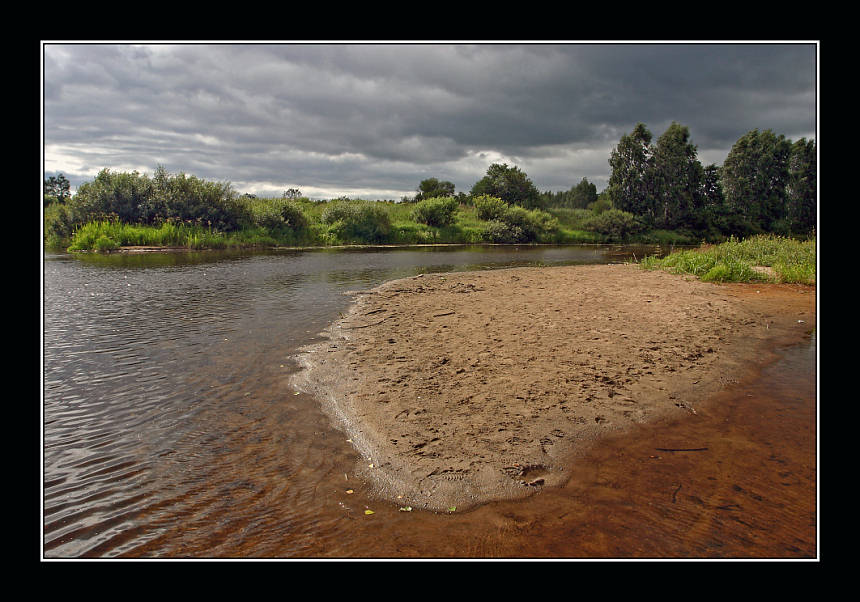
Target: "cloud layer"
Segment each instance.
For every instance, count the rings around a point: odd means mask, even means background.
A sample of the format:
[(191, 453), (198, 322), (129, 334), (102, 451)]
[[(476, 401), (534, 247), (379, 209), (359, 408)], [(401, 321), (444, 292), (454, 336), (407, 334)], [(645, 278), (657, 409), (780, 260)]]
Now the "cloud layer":
[(816, 137), (816, 44), (273, 44), (44, 44), (44, 130), (46, 175), (62, 172), (76, 185), (93, 177), (103, 167), (152, 173), (157, 166), (211, 180), (230, 181), (237, 190), (269, 196), (294, 187), (315, 198), (341, 196), (396, 199), (413, 194), (420, 180), (430, 177), (453, 181), (458, 191), (467, 192), (493, 162), (506, 162), (523, 168), (540, 190), (566, 190), (586, 177), (602, 190), (608, 178), (610, 149), (641, 120), (658, 137), (674, 120), (689, 127), (703, 163), (721, 163), (736, 140), (750, 129), (770, 129), (793, 140)]

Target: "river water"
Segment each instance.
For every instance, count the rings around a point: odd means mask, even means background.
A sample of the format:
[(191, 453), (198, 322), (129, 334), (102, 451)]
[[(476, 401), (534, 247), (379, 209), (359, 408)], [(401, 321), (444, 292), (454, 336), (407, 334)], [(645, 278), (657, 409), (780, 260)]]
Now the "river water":
[[(608, 527), (592, 529), (589, 538), (569, 539), (583, 523), (557, 517), (559, 504), (575, 504), (569, 497), (547, 507), (553, 495), (572, 495), (570, 487), (530, 500), (492, 504), (459, 515), (400, 511), (396, 504), (365, 497), (362, 483), (350, 474), (356, 454), (341, 432), (332, 428), (313, 397), (292, 390), (289, 379), (298, 367), (290, 359), (299, 347), (318, 340), (321, 332), (349, 306), (348, 291), (371, 288), (387, 280), (423, 273), (540, 265), (561, 265), (618, 262), (666, 251), (651, 247), (586, 246), (532, 247), (521, 246), (235, 252), (201, 252), (125, 255), (46, 255), (43, 263), (42, 552), (45, 559), (87, 558), (454, 558), (664, 555), (640, 546), (599, 547)], [(815, 406), (813, 345), (775, 377), (791, 392), (785, 403)], [(668, 555), (726, 553), (725, 541), (713, 550), (674, 540)], [(806, 543), (794, 545), (801, 555), (813, 553)]]

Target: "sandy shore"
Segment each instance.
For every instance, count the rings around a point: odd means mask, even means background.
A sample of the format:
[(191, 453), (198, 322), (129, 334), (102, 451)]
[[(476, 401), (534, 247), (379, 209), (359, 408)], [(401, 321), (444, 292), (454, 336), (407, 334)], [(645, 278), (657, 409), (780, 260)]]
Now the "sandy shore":
[(815, 326), (815, 287), (787, 285), (713, 284), (629, 265), (601, 265), (516, 269), (425, 275), (389, 282), (373, 290), (356, 292), (350, 312), (331, 326), (323, 343), (304, 349), (297, 359), (304, 368), (295, 378), (295, 386), (319, 397), (326, 412), (363, 457), (354, 471), (374, 487), (374, 494), (402, 505), (438, 511), (454, 506), (459, 511), (490, 500), (518, 498), (565, 482), (572, 462), (598, 437), (648, 421), (694, 414), (714, 393), (770, 360), (775, 346), (801, 341)]

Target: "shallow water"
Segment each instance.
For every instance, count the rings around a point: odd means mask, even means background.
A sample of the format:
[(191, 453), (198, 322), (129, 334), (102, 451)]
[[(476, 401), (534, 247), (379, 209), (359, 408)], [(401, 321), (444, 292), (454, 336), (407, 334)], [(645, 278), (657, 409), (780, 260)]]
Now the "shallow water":
[[(101, 557), (217, 558), (484, 557), (725, 555), (727, 550), (752, 550), (752, 555), (781, 555), (779, 545), (744, 545), (733, 539), (718, 546), (676, 538), (656, 548), (638, 542), (636, 533), (670, 533), (649, 515), (625, 512), (636, 520), (620, 530), (583, 509), (613, 507), (611, 498), (583, 506), (582, 497), (602, 491), (599, 479), (583, 491), (588, 478), (572, 479), (571, 485), (520, 502), (491, 504), (467, 513), (438, 514), (400, 511), (398, 505), (365, 498), (362, 483), (350, 474), (356, 455), (342, 434), (332, 428), (312, 397), (291, 390), (288, 379), (297, 367), (289, 359), (298, 348), (309, 343), (350, 304), (346, 291), (370, 288), (384, 281), (422, 273), (533, 265), (609, 263), (663, 250), (642, 247), (566, 246), (324, 250), (257, 253), (186, 253), (98, 256), (47, 255), (44, 262), (43, 433), (43, 553), (46, 558)], [(809, 405), (814, 415), (814, 355), (792, 352), (758, 380), (768, 411), (778, 413), (787, 433), (776, 433), (769, 446), (792, 436), (804, 450), (809, 445)], [(808, 502), (808, 474), (796, 468), (801, 484), (792, 489)], [(801, 556), (810, 554), (806, 526), (793, 545)], [(671, 509), (679, 509), (692, 486), (681, 486)], [(624, 473), (626, 464), (610, 469), (608, 461), (588, 463)], [(781, 541), (778, 533), (759, 539)], [(774, 377), (783, 385), (764, 384)]]

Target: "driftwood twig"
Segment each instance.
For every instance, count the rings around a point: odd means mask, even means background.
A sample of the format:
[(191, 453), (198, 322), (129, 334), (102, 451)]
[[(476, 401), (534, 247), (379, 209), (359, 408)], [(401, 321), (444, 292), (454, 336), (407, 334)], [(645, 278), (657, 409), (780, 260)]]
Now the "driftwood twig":
[(343, 328), (354, 329), (364, 328), (377, 325), (380, 324), (385, 321), (386, 318), (383, 318), (383, 319), (377, 322), (369, 324), (355, 326), (345, 325), (341, 327)]

